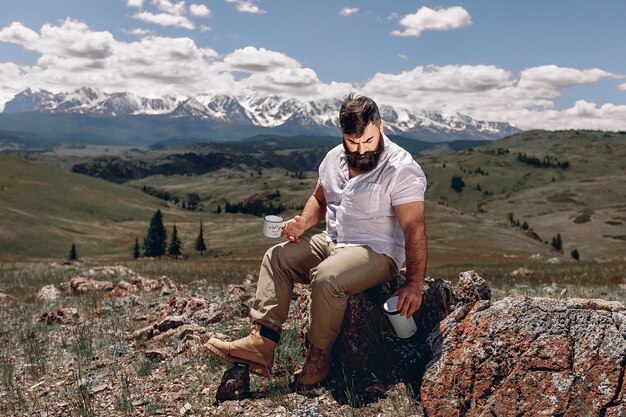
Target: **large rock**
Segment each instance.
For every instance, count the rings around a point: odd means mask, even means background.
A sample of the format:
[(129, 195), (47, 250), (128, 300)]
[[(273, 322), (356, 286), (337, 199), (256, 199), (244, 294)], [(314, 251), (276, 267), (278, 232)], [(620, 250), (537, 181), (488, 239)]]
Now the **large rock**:
[[(408, 380), (417, 385), (424, 370), (431, 357), (430, 348), (426, 342), (427, 337), (436, 326), (452, 311), (459, 306), (481, 299), (489, 299), (491, 295), (489, 287), (473, 270), (460, 274), (460, 284), (455, 288), (448, 282), (441, 279), (426, 279), (423, 289), (422, 307), (414, 315), (418, 330), (415, 335), (407, 339), (397, 337), (389, 320), (382, 308), (384, 302), (406, 281), (403, 270), (396, 278), (381, 286), (373, 288), (349, 298), (340, 335), (333, 348), (333, 365), (331, 377), (344, 378), (346, 374), (351, 376), (363, 389), (375, 382), (391, 383), (401, 380)], [(308, 305), (310, 301), (308, 288), (298, 288), (298, 322), (303, 324), (299, 331), (303, 341), (306, 337), (308, 318)]]
[(54, 324), (73, 324), (77, 323), (80, 317), (76, 308), (61, 308), (56, 311), (52, 312), (47, 312), (40, 315), (36, 321), (45, 323), (49, 325)]
[(626, 390), (624, 382), (624, 373), (626, 362), (626, 309), (622, 303), (599, 300), (532, 298), (507, 298), (494, 303), (483, 301), (457, 309), (445, 319), (431, 335), (428, 340), (433, 352), (433, 359), (428, 365), (421, 384), (421, 401), (427, 416), (626, 416)]
[(80, 295), (89, 292), (96, 291), (103, 292), (107, 292), (111, 291), (114, 287), (113, 283), (109, 281), (102, 281), (78, 276), (71, 279), (69, 285), (72, 294), (76, 295)]
[(61, 293), (54, 285), (50, 284), (43, 287), (39, 290), (36, 296), (36, 299), (42, 301), (53, 301), (58, 299)]

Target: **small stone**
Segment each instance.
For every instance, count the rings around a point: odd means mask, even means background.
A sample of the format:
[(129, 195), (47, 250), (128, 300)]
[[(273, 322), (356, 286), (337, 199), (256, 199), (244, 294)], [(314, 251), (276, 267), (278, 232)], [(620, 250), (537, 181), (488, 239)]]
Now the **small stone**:
[(5, 305), (5, 304), (9, 304), (15, 299), (9, 295), (5, 293), (0, 291), (0, 304)]
[(186, 323), (185, 317), (180, 316), (167, 316), (162, 320), (154, 326), (161, 332), (165, 332), (172, 329), (179, 327)]
[(50, 284), (43, 287), (39, 290), (36, 296), (36, 299), (42, 301), (52, 301), (57, 300), (61, 293), (54, 285)]
[(191, 404), (187, 402), (184, 406), (180, 408), (180, 415), (183, 416), (185, 415), (192, 410), (192, 408)]
[(137, 339), (141, 339), (145, 340), (150, 339), (158, 332), (152, 325), (137, 330), (132, 334), (132, 338)]
[(71, 324), (77, 322), (79, 318), (78, 310), (75, 308), (71, 308), (66, 307), (56, 310), (58, 311), (47, 313), (43, 313), (36, 321), (45, 323), (49, 325), (54, 324)]
[(145, 351), (145, 355), (147, 359), (153, 362), (161, 362), (165, 360), (168, 356), (166, 351), (158, 349), (149, 349)]
[(40, 381), (30, 387), (30, 388), (28, 389), (33, 390), (43, 385), (44, 383), (44, 381)]
[(250, 299), (252, 295), (250, 294), (244, 286), (240, 285), (232, 285), (226, 298), (230, 301), (237, 302), (241, 302)]
[(221, 402), (231, 400), (239, 400), (247, 397), (250, 393), (250, 377), (248, 365), (234, 364), (228, 367), (223, 374), (221, 382), (216, 394), (216, 401)]
[(511, 272), (510, 275), (516, 277), (527, 277), (533, 275), (533, 271), (529, 269), (524, 267), (521, 267)]
[(92, 394), (96, 394), (111, 388), (106, 384), (101, 384), (90, 389), (90, 391)]

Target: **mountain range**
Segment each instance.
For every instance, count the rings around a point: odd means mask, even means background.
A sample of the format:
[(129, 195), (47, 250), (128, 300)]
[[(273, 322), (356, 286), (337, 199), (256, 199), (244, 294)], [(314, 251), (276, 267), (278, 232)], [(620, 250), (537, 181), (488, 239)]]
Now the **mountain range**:
[[(269, 133), (283, 135), (338, 135), (338, 116), (341, 101), (336, 99), (302, 101), (291, 98), (250, 94), (239, 96), (203, 94), (192, 96), (172, 96), (157, 98), (140, 97), (129, 92), (107, 93), (94, 88), (84, 87), (71, 92), (53, 93), (48, 91), (28, 89), (21, 92), (5, 104), (0, 117), (0, 131), (45, 138), (54, 138), (80, 142), (149, 144), (168, 139), (235, 140), (254, 135)], [(387, 133), (432, 142), (459, 140), (495, 140), (520, 131), (508, 123), (480, 121), (459, 113), (446, 113), (406, 107), (394, 107), (383, 105), (380, 109)]]

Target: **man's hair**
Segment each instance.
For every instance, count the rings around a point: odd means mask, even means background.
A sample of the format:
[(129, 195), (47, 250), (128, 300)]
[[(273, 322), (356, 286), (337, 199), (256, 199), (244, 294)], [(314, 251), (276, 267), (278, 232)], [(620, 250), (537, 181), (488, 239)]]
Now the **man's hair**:
[(353, 92), (344, 98), (340, 111), (340, 126), (344, 134), (361, 136), (370, 121), (375, 125), (380, 125), (381, 121), (379, 110), (377, 105), (371, 98), (364, 96), (356, 96)]

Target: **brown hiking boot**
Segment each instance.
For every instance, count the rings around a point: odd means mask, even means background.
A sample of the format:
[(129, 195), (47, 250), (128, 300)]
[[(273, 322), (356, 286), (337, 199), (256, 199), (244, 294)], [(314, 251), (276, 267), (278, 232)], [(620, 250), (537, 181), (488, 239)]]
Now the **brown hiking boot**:
[(308, 351), (307, 358), (303, 367), (300, 371), (296, 372), (295, 377), (298, 387), (305, 389), (318, 385), (322, 381), (328, 377), (331, 359), (331, 349), (322, 349), (308, 342)]
[(261, 336), (259, 326), (253, 326), (250, 335), (232, 342), (224, 342), (215, 338), (211, 338), (204, 346), (208, 351), (221, 359), (233, 364), (248, 364), (251, 372), (268, 378), (273, 364), (274, 353), (277, 343), (265, 337)]

